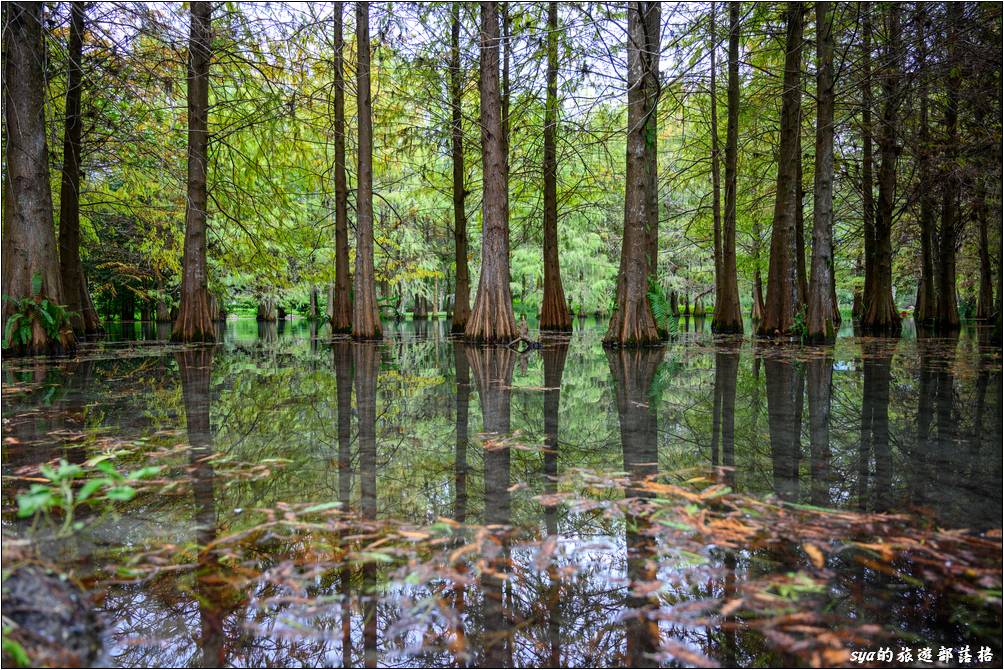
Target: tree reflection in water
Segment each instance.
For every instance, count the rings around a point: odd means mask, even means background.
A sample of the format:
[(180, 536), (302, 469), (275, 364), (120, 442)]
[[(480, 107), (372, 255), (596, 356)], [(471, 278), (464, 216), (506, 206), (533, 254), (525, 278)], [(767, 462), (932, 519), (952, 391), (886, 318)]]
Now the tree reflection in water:
[[(673, 586), (672, 546), (648, 513), (663, 504), (640, 480), (674, 483), (699, 474), (749, 496), (780, 498), (798, 504), (913, 514), (924, 523), (983, 531), (1000, 527), (1001, 350), (977, 334), (912, 340), (840, 339), (832, 349), (787, 347), (694, 335), (660, 350), (605, 352), (599, 348), (600, 332), (582, 331), (520, 359), (505, 348), (473, 348), (444, 339), (440, 322), (398, 325), (385, 347), (337, 340), (323, 353), (324, 330), (292, 320), (279, 335), (276, 324), (234, 321), (217, 347), (172, 348), (154, 343), (86, 347), (79, 360), (4, 362), (5, 416), (4, 474), (15, 484), (39, 462), (63, 457), (76, 463), (124, 445), (130, 468), (163, 451), (170, 476), (184, 481), (163, 496), (143, 494), (114, 516), (80, 510), (87, 527), (72, 543), (52, 551), (96, 572), (124, 556), (174, 545), (182, 565), (146, 579), (100, 586), (112, 658), (121, 665), (283, 664), (365, 666), (412, 662), (423, 665), (642, 665), (680, 663), (679, 644), (729, 665), (749, 666), (758, 658), (784, 661), (738, 610), (694, 628), (669, 624), (675, 610), (701, 598), (737, 600), (751, 579), (812, 569), (799, 542), (713, 549), (708, 580), (690, 591)], [(966, 610), (945, 590), (904, 583), (838, 553), (827, 556), (833, 613), (950, 644), (999, 620), (999, 609)], [(327, 540), (266, 532), (244, 546), (227, 540), (247, 530), (258, 511), (335, 501), (364, 527), (342, 526)], [(420, 550), (382, 527), (422, 530), (444, 518), (454, 525), (433, 567), (393, 552)], [(568, 494), (581, 491), (581, 472), (633, 480), (590, 490), (607, 511), (576, 508)], [(896, 571), (922, 578), (926, 565), (904, 557)], [(4, 521), (19, 534), (30, 530), (7, 506)], [(383, 541), (361, 559), (338, 558)], [(449, 565), (448, 555), (473, 544), (477, 547)], [(393, 564), (372, 556), (386, 549)], [(172, 549), (157, 557), (170, 565)]]

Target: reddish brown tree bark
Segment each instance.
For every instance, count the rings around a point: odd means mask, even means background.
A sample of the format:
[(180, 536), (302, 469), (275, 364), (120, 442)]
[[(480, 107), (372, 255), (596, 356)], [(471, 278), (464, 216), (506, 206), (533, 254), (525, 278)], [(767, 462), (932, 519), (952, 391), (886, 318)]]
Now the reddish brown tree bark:
[(334, 10), (334, 88), (333, 113), (335, 162), (334, 169), (335, 191), (335, 279), (332, 304), (331, 323), (333, 333), (350, 333), (352, 329), (351, 279), (349, 269), (348, 215), (347, 211), (348, 191), (345, 164), (345, 121), (344, 98), (345, 85), (344, 72), (344, 31), (343, 2), (336, 2)]
[(499, 30), (497, 2), (481, 2), (480, 106), (483, 167), (482, 229), (482, 267), (474, 306), (466, 327), (465, 336), (472, 341), (491, 343), (509, 343), (516, 338), (516, 330), (509, 279), (508, 195), (505, 143), (499, 85)]
[(171, 340), (185, 342), (214, 341), (215, 330), (209, 306), (206, 227), (208, 194), (207, 189), (209, 83), (209, 72), (211, 53), (211, 2), (192, 2), (188, 64), (188, 165), (186, 217), (186, 230), (182, 271), (181, 298), (178, 315), (173, 328)]
[(717, 68), (716, 55), (717, 51), (716, 34), (716, 3), (712, 1), (710, 16), (710, 120), (711, 154), (712, 198), (714, 273), (714, 291), (716, 303), (721, 292), (722, 268), (723, 255), (722, 244), (722, 234), (720, 152), (718, 132), (717, 81)]
[(63, 152), (63, 167), (60, 193), (59, 242), (60, 270), (66, 307), (71, 311), (71, 323), (75, 332), (79, 334), (93, 334), (102, 332), (100, 319), (90, 298), (80, 258), (80, 234), (79, 213), (81, 138), (81, 108), (83, 35), (85, 28), (85, 3), (70, 4), (71, 18), (68, 52), (67, 89), (66, 95)]
[(645, 161), (644, 166), (647, 183), (647, 220), (646, 225), (648, 252), (649, 277), (656, 278), (658, 274), (659, 240), (659, 201), (657, 140), (658, 136), (657, 110), (661, 86), (659, 80), (659, 64), (661, 28), (661, 6), (659, 2), (649, 2), (644, 9), (643, 17), (645, 38), (645, 45), (642, 52), (644, 61), (645, 119)]
[(560, 274), (558, 242), (557, 177), (556, 142), (558, 119), (557, 79), (558, 75), (558, 30), (557, 3), (548, 3), (547, 42), (547, 87), (545, 107), (543, 174), (543, 202), (544, 206), (543, 229), (543, 251), (544, 273), (543, 298), (540, 323), (541, 331), (559, 331), (570, 332), (572, 328), (571, 317), (565, 297)]
[(963, 6), (955, 3), (947, 3), (947, 24), (948, 70), (946, 80), (946, 96), (944, 118), (945, 147), (943, 157), (941, 223), (939, 233), (939, 251), (937, 259), (937, 306), (934, 325), (940, 331), (953, 331), (959, 329), (960, 321), (956, 291), (956, 264), (958, 237), (962, 227), (959, 204), (961, 189), (961, 178), (957, 167), (959, 138), (958, 121), (961, 80), (961, 66), (959, 54), (959, 25), (962, 19)]
[(836, 326), (833, 319), (833, 240), (832, 235), (833, 213), (833, 138), (834, 134), (833, 115), (834, 100), (832, 10), (829, 2), (815, 2), (817, 65), (817, 112), (815, 154), (812, 262), (808, 302), (806, 340), (817, 343), (832, 342), (836, 335)]
[(352, 330), (352, 338), (365, 340), (382, 338), (382, 328), (376, 296), (374, 264), (374, 237), (372, 152), (373, 148), (370, 70), (369, 2), (356, 2), (356, 37), (358, 55), (357, 74), (357, 89), (358, 143), (356, 252)]
[(864, 309), (860, 323), (862, 331), (869, 334), (895, 336), (901, 331), (901, 320), (892, 295), (892, 233), (897, 175), (899, 108), (902, 100), (900, 26), (899, 8), (896, 3), (885, 4), (886, 40), (882, 78), (882, 119), (878, 138), (880, 157), (878, 207), (873, 230), (871, 265), (866, 262), (867, 289), (864, 298)]
[(801, 310), (797, 255), (803, 252), (797, 246), (797, 232), (798, 184), (800, 180), (798, 155), (800, 126), (800, 84), (803, 23), (803, 9), (800, 2), (788, 2), (786, 13), (787, 30), (785, 67), (782, 96), (779, 161), (777, 173), (776, 192), (771, 238), (770, 257), (764, 317), (758, 327), (758, 334), (764, 336), (784, 336), (794, 333), (796, 314)]
[(937, 283), (935, 275), (936, 217), (935, 190), (931, 187), (935, 179), (932, 167), (932, 141), (929, 122), (929, 86), (926, 71), (927, 59), (926, 8), (922, 2), (917, 7), (917, 36), (918, 68), (920, 72), (918, 146), (916, 150), (919, 177), (918, 218), (921, 242), (921, 267), (914, 313), (916, 323), (930, 324), (935, 319), (937, 304)]
[(466, 198), (462, 118), (462, 96), (463, 90), (460, 45), (460, 3), (454, 3), (451, 7), (451, 60), (450, 69), (452, 162), (454, 227), (456, 280), (454, 306), (452, 318), (451, 332), (458, 334), (463, 333), (470, 315), (470, 285), (468, 259), (467, 223), (465, 205)]
[(873, 148), (871, 114), (872, 110), (871, 45), (871, 2), (862, 2), (860, 6), (862, 17), (862, 118), (861, 126), (862, 140), (862, 165), (861, 169), (862, 193), (862, 219), (864, 262), (864, 277), (863, 288), (853, 314), (854, 318), (859, 319), (864, 315), (871, 290), (871, 274), (866, 270), (874, 264), (872, 257), (874, 246), (874, 221), (875, 213), (873, 189)]
[[(658, 2), (630, 2), (627, 9), (628, 19), (627, 50), (628, 54), (628, 130), (626, 149), (625, 218), (615, 308), (604, 342), (608, 346), (638, 346), (657, 343), (660, 339), (647, 294), (651, 260), (650, 232), (654, 199), (651, 193), (653, 186), (651, 161), (655, 158), (656, 135), (647, 123), (648, 118), (655, 115), (658, 95), (657, 80), (652, 80), (653, 65), (649, 60), (659, 58), (658, 18), (653, 20), (652, 12), (659, 13)], [(648, 34), (654, 28), (655, 35)]]
[(739, 110), (740, 101), (739, 70), (740, 3), (730, 3), (729, 10), (728, 76), (727, 91), (727, 133), (725, 151), (725, 200), (724, 227), (722, 233), (722, 251), (721, 278), (718, 283), (712, 327), (712, 332), (742, 334), (743, 328), (738, 287), (736, 260), (736, 215)]
[[(43, 2), (10, 2), (3, 5), (3, 98), (6, 162), (5, 169), (2, 244), (2, 291), (4, 297), (2, 316), (4, 342), (8, 342), (8, 319), (15, 313), (12, 299), (33, 298), (37, 304), (45, 300), (62, 304), (63, 294), (53, 221), (53, 208), (50, 187), (44, 112), (45, 92), (42, 16)], [(29, 342), (12, 346), (10, 350), (26, 354), (57, 353), (74, 348), (75, 340), (68, 322), (57, 337), (52, 339), (38, 317), (31, 317), (31, 337)]]

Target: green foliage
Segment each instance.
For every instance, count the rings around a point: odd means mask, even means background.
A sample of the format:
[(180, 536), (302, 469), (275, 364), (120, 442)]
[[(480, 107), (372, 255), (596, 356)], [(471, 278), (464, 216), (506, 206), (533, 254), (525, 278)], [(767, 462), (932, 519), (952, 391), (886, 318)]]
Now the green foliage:
[(807, 326), (807, 314), (805, 305), (802, 305), (796, 313), (794, 317), (794, 322), (792, 327), (792, 331), (800, 339), (805, 339), (808, 333)]
[(33, 483), (28, 491), (17, 496), (18, 516), (22, 518), (33, 517), (50, 517), (57, 514), (62, 515), (64, 521), (58, 533), (65, 534), (83, 527), (83, 523), (74, 521), (76, 510), (83, 505), (99, 506), (130, 501), (137, 493), (132, 484), (155, 475), (162, 469), (158, 466), (143, 467), (123, 475), (107, 460), (98, 457), (82, 465), (68, 463), (65, 459), (61, 459), (58, 466), (54, 468), (46, 464), (40, 465), (40, 472), (49, 483)]
[(4, 349), (13, 345), (28, 346), (32, 339), (32, 323), (37, 322), (41, 323), (49, 339), (57, 339), (62, 331), (69, 326), (69, 319), (73, 313), (64, 307), (41, 296), (42, 278), (41, 273), (36, 272), (32, 275), (31, 286), (32, 295), (20, 298), (4, 295), (2, 300), (13, 304), (14, 310), (4, 326)]
[(517, 320), (521, 319), (531, 320), (535, 315), (537, 310), (536, 305), (518, 298), (514, 298), (512, 302), (514, 315)]
[(665, 290), (654, 278), (650, 277), (649, 282), (648, 297), (657, 326), (661, 331), (672, 335), (678, 333), (679, 329), (678, 317), (674, 316), (672, 312), (671, 305)]
[(24, 648), (18, 641), (7, 636), (13, 631), (13, 626), (4, 626), (2, 630), (2, 650), (5, 655), (8, 655), (17, 667), (32, 667), (31, 660)]

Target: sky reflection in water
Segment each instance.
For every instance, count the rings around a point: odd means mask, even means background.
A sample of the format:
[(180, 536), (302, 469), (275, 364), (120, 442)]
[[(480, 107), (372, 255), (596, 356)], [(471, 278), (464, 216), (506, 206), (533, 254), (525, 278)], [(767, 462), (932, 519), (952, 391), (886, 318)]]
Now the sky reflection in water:
[[(917, 523), (982, 532), (1001, 528), (1001, 351), (975, 330), (953, 339), (860, 340), (847, 331), (829, 351), (713, 338), (700, 323), (663, 350), (603, 352), (602, 325), (586, 319), (570, 340), (549, 341), (530, 354), (465, 346), (447, 338), (445, 321), (388, 323), (383, 345), (335, 342), (307, 321), (276, 324), (230, 321), (221, 346), (189, 349), (164, 344), (158, 325), (139, 324), (113, 341), (87, 346), (75, 361), (22, 361), (4, 364), (5, 418), (4, 476), (17, 476), (52, 458), (80, 462), (111, 446), (132, 450), (123, 459), (159, 463), (184, 483), (142, 494), (115, 514), (96, 514), (72, 540), (47, 540), (44, 555), (91, 578), (107, 628), (105, 659), (124, 666), (271, 665), (660, 665), (711, 660), (744, 666), (792, 660), (791, 651), (738, 614), (709, 617), (710, 604), (737, 598), (743, 584), (812, 566), (796, 542), (744, 548), (691, 548), (666, 536), (673, 525), (653, 515), (665, 487), (697, 478), (760, 499), (847, 510), (904, 514)], [(1000, 604), (966, 603), (835, 554), (826, 562), (826, 593), (790, 586), (783, 596), (857, 625), (874, 624), (932, 644), (1000, 645)], [(27, 535), (28, 522), (14, 518), (15, 478), (4, 499), (6, 532)], [(141, 579), (108, 580), (108, 564), (128, 563)], [(304, 512), (304, 506), (338, 501), (341, 509)], [(901, 561), (896, 569), (908, 576), (923, 565)]]

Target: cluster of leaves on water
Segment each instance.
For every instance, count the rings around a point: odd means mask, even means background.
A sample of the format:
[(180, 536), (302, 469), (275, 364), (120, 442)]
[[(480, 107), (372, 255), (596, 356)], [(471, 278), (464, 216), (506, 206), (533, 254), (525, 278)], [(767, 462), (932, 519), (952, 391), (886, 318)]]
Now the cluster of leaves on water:
[[(757, 498), (733, 492), (728, 486), (698, 477), (672, 484), (664, 477), (637, 480), (626, 475), (569, 470), (555, 492), (535, 498), (545, 508), (563, 507), (569, 514), (609, 518), (644, 539), (646, 578), (611, 583), (642, 603), (622, 614), (623, 621), (642, 620), (760, 637), (769, 650), (817, 667), (845, 664), (850, 650), (897, 638), (897, 630), (840, 614), (840, 600), (848, 593), (847, 576), (852, 566), (889, 579), (888, 589), (918, 589), (943, 594), (956, 605), (1000, 619), (1000, 531), (980, 535), (923, 526), (903, 515), (858, 513)], [(461, 634), (465, 613), (457, 608), (457, 590), (476, 589), (487, 579), (525, 583), (549, 579), (572, 585), (597, 567), (576, 558), (575, 540), (502, 526), (462, 524), (444, 517), (424, 526), (390, 519), (368, 519), (334, 501), (246, 510), (230, 529), (225, 524), (201, 544), (163, 544), (109, 554), (105, 570), (91, 579), (96, 588), (133, 583), (206, 597), (207, 592), (226, 607), (253, 612), (264, 633), (325, 640), (335, 612), (371, 599), (401, 608), (394, 638), (422, 641), (398, 652), (404, 654), (446, 650), (455, 657), (471, 659), (472, 645), (487, 643)], [(708, 667), (722, 661), (688, 641), (661, 635), (658, 655)], [(317, 585), (341, 583), (347, 571), (372, 580), (352, 599), (317, 590)], [(730, 556), (761, 567), (733, 581), (733, 587), (712, 594), (701, 585), (714, 581), (728, 584)], [(178, 493), (179, 481), (160, 480), (166, 491)], [(253, 465), (233, 466), (234, 471), (258, 472)], [(56, 481), (78, 479), (66, 473)]]

